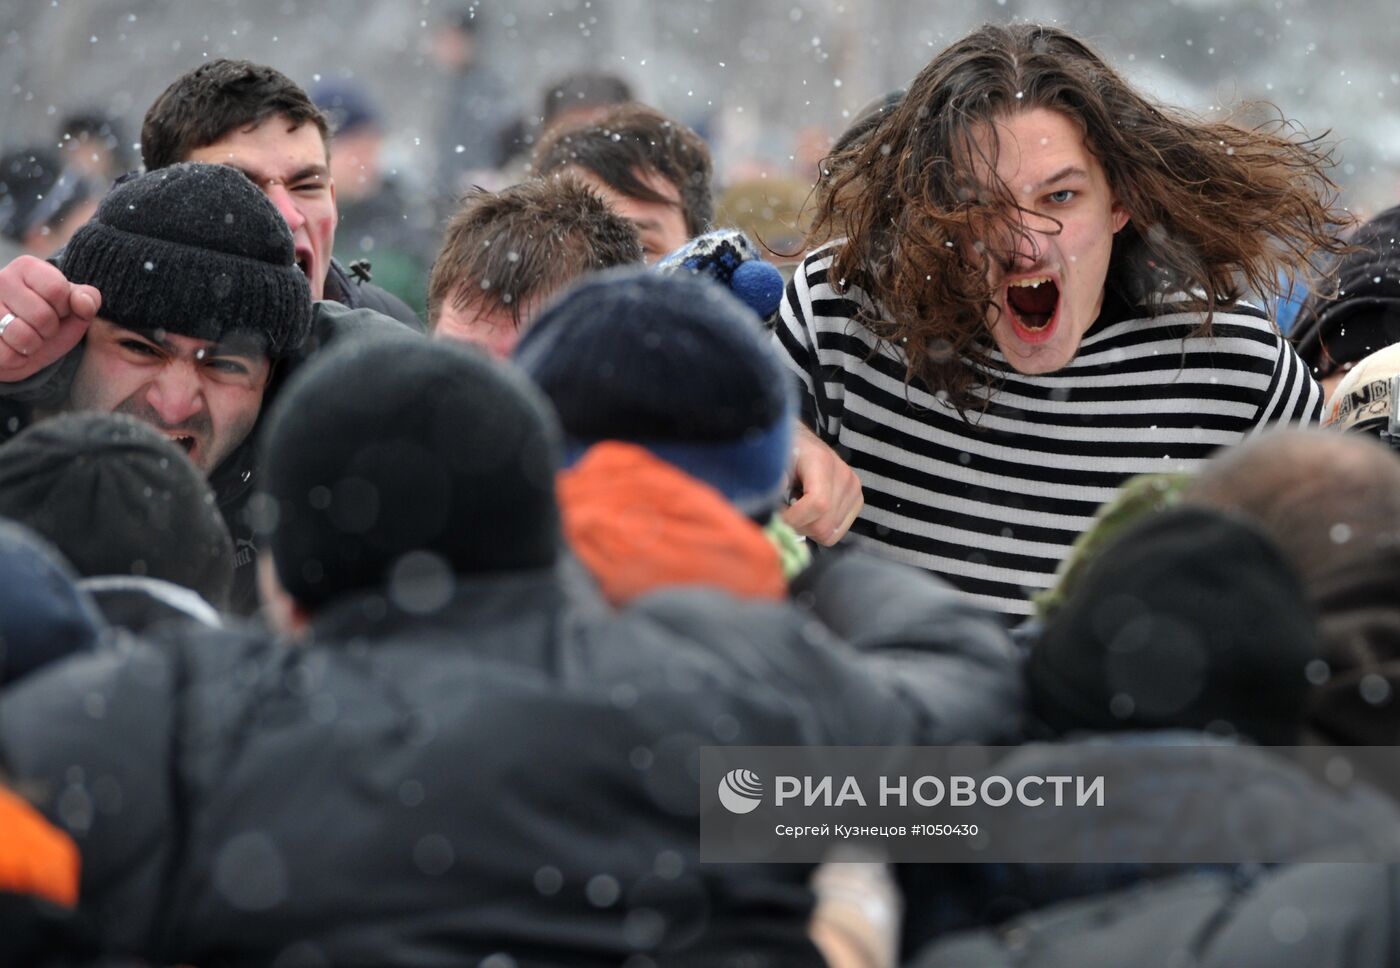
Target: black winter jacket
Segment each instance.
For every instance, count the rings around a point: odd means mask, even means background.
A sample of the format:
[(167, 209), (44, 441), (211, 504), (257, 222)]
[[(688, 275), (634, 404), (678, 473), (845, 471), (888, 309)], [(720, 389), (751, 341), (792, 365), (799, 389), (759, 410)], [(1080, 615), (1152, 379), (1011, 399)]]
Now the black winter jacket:
[(419, 332), (425, 332), (425, 323), (403, 300), (368, 281), (368, 277), (353, 274), (345, 269), (337, 260), (331, 259), (323, 292), (324, 300), (339, 303), (351, 309), (368, 309), (390, 317)]
[(43, 811), (76, 835), (84, 856), (83, 907), (95, 915), (110, 952), (205, 965), (270, 963), (282, 955), (337, 964), (473, 964), (499, 950), (521, 965), (614, 965), (643, 952), (660, 964), (817, 965), (821, 961), (805, 935), (811, 900), (804, 865), (699, 865), (694, 754), (704, 745), (894, 745), (960, 730), (929, 696), (910, 702), (896, 667), (917, 680), (938, 663), (958, 682), (985, 682), (989, 705), (1015, 695), (1016, 670), (991, 643), (972, 664), (986, 671), (958, 678), (957, 644), (947, 641), (922, 657), (915, 637), (888, 626), (886, 645), (902, 640), (908, 655), (867, 640), (863, 656), (791, 605), (745, 602), (700, 589), (659, 592), (616, 614), (550, 570), (465, 580), (447, 606), (430, 614), (407, 613), (385, 594), (344, 599), (317, 616), (309, 641), (295, 647), (230, 631), (136, 645), (47, 669), (0, 700), (0, 749), (16, 779), (48, 793)]

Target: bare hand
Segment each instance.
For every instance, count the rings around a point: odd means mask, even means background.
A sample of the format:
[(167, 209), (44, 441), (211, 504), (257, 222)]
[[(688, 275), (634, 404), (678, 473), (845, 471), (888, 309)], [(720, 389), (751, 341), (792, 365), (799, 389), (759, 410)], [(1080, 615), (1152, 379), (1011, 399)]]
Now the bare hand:
[(101, 305), (101, 294), (92, 286), (71, 284), (55, 266), (25, 254), (0, 270), (0, 320), (13, 313), (13, 318), (0, 331), (0, 383), (20, 382), (49, 366), (70, 352), (83, 337)]
[(807, 428), (799, 425), (795, 440), (796, 454), (794, 480), (802, 495), (782, 513), (784, 521), (796, 531), (826, 546), (833, 545), (845, 535), (864, 506), (861, 482), (856, 474), (834, 451)]

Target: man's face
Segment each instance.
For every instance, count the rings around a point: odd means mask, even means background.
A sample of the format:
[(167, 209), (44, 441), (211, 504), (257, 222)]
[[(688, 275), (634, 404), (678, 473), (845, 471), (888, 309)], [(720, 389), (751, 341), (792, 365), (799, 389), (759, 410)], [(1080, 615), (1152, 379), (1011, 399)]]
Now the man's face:
[(520, 306), (518, 326), (509, 309), (501, 305), (474, 300), (459, 308), (449, 300), (441, 307), (433, 332), (435, 338), (475, 344), (500, 360), (508, 358), (527, 327), (539, 303), (539, 299), (530, 299)]
[(233, 130), (216, 142), (193, 151), (186, 160), (230, 165), (244, 172), (274, 203), (292, 230), (298, 264), (308, 278), (313, 299), (322, 299), (333, 248), (337, 216), (334, 182), (330, 177), (325, 143), (315, 125), (307, 122), (293, 129), (285, 116), (277, 115), (256, 126)]
[(206, 475), (247, 438), (257, 419), (270, 372), (270, 363), (261, 349), (235, 343), (223, 344), (165, 333), (141, 334), (97, 317), (87, 331), (85, 349), (69, 395), (67, 410), (125, 413), (149, 423), (180, 445)]
[(571, 167), (566, 171), (575, 176), (602, 198), (606, 205), (620, 216), (631, 221), (638, 231), (646, 263), (653, 264), (688, 242), (689, 237), (677, 187), (654, 171), (636, 171), (639, 182), (669, 200), (665, 203), (642, 200), (620, 194), (587, 169)]
[[(1059, 371), (1074, 359), (1081, 341), (1100, 313), (1114, 234), (1126, 224), (1129, 216), (1113, 196), (1101, 165), (1088, 150), (1081, 129), (1064, 114), (1037, 107), (1002, 119), (975, 132), (974, 141), (984, 154), (997, 151), (996, 175), (1021, 207), (1026, 236), (989, 240), (991, 263), (988, 277), (995, 293), (987, 321), (998, 348), (1014, 370), (1028, 375)], [(985, 185), (989, 173), (984, 169), (974, 174)]]

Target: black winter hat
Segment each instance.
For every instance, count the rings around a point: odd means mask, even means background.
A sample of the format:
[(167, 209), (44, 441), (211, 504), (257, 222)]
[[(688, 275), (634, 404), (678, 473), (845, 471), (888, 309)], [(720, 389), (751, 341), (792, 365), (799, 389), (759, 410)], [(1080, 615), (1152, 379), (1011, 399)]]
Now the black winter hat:
[(53, 543), (82, 576), (139, 575), (162, 579), (196, 591), (218, 609), (226, 607), (234, 570), (232, 540), (207, 482), (178, 446), (143, 422), (121, 414), (79, 413), (62, 415), (36, 423), (0, 448), (0, 514), (22, 523)]
[(296, 264), (292, 234), (279, 212), (247, 177), (230, 166), (186, 162), (146, 173), (117, 186), (102, 202), (94, 219), (77, 231), (62, 254), (61, 268), (71, 282), (94, 285), (102, 294), (101, 317), (138, 332), (164, 331), (196, 339), (225, 342), (253, 336), (274, 360), (300, 347), (310, 330), (312, 306), (308, 282)]
[(1068, 602), (1050, 621), (1026, 664), (1030, 697), (1035, 713), (1054, 730), (1206, 729), (1223, 723), (1262, 745), (1297, 744), (1308, 687), (1304, 668), (1321, 654), (1320, 636), (1299, 580), (1268, 539), (1253, 526), (1209, 508), (1182, 507), (1155, 514), (1130, 528), (1092, 563)]
[(536, 319), (516, 348), (514, 359), (550, 398), (564, 426), (570, 461), (599, 440), (619, 440), (635, 443), (719, 490), (745, 513), (769, 512), (778, 504), (788, 465), (795, 409), (793, 380), (778, 361), (754, 312), (707, 278), (626, 268), (590, 275)]
[(381, 589), (406, 608), (442, 605), (452, 575), (529, 569), (554, 563), (560, 546), (560, 527), (553, 486), (560, 451), (557, 424), (547, 404), (520, 374), (464, 346), (384, 333), (336, 345), (317, 356), (290, 380), (271, 411), (260, 456), (266, 471), (253, 516), (260, 530), (271, 533), (269, 544), (281, 584), (301, 606), (315, 609), (350, 592)]
[(1326, 376), (1348, 363), (1356, 363), (1373, 352), (1400, 341), (1400, 205), (1384, 211), (1361, 227), (1350, 241), (1357, 249), (1341, 258), (1330, 275), (1337, 285), (1336, 298), (1322, 298), (1314, 294), (1303, 307), (1291, 335), (1300, 356), (1318, 376)]

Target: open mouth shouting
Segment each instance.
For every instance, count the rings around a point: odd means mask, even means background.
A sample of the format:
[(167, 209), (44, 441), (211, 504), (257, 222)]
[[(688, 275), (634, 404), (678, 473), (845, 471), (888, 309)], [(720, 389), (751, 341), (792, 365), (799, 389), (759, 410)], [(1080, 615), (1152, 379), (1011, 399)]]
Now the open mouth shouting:
[(196, 447), (197, 441), (194, 436), (181, 434), (169, 434), (168, 437), (188, 455), (191, 455)]
[(1011, 280), (1006, 283), (1005, 305), (1012, 325), (1018, 338), (1028, 343), (1039, 343), (1048, 340), (1053, 334), (1057, 320), (1060, 297), (1059, 285), (1048, 274)]

